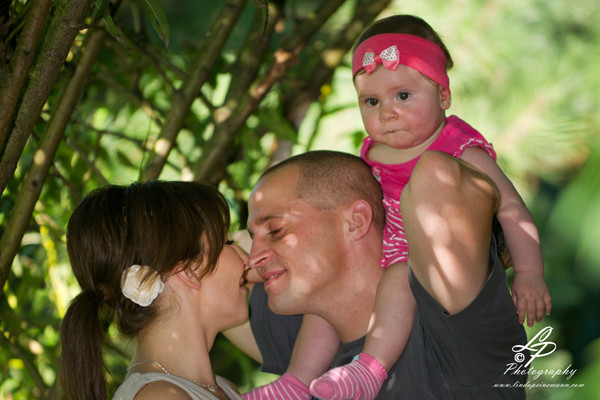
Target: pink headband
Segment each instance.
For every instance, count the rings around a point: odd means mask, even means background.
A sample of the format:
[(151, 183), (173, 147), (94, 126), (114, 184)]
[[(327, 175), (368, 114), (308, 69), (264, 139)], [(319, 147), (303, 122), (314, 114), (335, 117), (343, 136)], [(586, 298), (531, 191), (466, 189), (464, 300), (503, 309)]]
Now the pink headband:
[(420, 72), (449, 91), (449, 80), (446, 70), (446, 56), (440, 47), (428, 40), (415, 35), (392, 33), (389, 34), (378, 34), (367, 39), (358, 46), (353, 55), (352, 68), (353, 77), (363, 66), (367, 74), (371, 73), (375, 68), (377, 63), (381, 63), (386, 69), (395, 70), (400, 63)]

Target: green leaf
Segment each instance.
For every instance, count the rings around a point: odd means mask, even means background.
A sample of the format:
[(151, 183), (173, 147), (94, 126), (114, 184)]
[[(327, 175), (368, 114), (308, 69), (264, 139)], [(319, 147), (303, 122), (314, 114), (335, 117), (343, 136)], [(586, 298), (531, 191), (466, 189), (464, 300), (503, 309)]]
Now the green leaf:
[(287, 119), (280, 113), (278, 109), (268, 108), (263, 108), (256, 112), (256, 114), (261, 124), (268, 130), (274, 133), (277, 137), (291, 141), (295, 143), (297, 142), (297, 133)]
[(132, 48), (131, 44), (128, 39), (123, 33), (115, 24), (112, 18), (108, 12), (104, 16), (105, 28), (109, 34), (115, 38), (119, 43), (128, 49)]
[(155, 31), (158, 35), (163, 43), (166, 52), (168, 48), (170, 37), (170, 28), (165, 15), (164, 11), (158, 2), (158, 0), (143, 0), (143, 4), (144, 4), (148, 13), (149, 13), (152, 24)]

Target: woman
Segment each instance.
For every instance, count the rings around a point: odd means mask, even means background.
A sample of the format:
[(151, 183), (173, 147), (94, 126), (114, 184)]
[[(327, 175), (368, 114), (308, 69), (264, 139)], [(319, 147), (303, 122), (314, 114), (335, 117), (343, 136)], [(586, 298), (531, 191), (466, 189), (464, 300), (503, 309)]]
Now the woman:
[(123, 187), (110, 186), (94, 191), (85, 198), (72, 215), (67, 228), (67, 246), (72, 268), (83, 291), (72, 301), (64, 318), (61, 329), (62, 354), (60, 362), (61, 380), (68, 396), (74, 399), (107, 399), (102, 352), (102, 343), (106, 326), (114, 319), (123, 335), (136, 339), (136, 349), (125, 380), (114, 395), (114, 399), (242, 399), (236, 389), (224, 379), (213, 375), (208, 354), (218, 331), (242, 323), (247, 317), (245, 278), (246, 260), (228, 243), (229, 211), (226, 201), (215, 189), (198, 183), (157, 181)]

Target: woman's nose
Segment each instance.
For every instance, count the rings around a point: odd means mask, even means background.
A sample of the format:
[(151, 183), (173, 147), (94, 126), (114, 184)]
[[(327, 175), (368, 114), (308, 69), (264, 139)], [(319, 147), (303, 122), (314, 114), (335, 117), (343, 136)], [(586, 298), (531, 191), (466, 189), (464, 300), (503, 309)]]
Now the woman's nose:
[(246, 251), (246, 250), (236, 243), (232, 243), (231, 247), (238, 255), (241, 259), (244, 264), (247, 265), (248, 263), (248, 254)]

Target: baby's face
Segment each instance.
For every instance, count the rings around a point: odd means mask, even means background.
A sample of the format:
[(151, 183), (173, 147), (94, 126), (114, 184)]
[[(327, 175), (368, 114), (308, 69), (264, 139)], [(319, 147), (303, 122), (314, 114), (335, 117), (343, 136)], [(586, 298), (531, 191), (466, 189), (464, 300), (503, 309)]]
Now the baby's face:
[(357, 74), (354, 81), (358, 96), (359, 106), (366, 131), (375, 142), (397, 149), (406, 149), (425, 146), (432, 142), (443, 127), (445, 112), (450, 106), (450, 93), (414, 69), (400, 64), (395, 71), (389, 70), (379, 65), (371, 74), (361, 73)]

